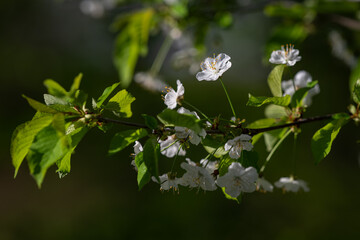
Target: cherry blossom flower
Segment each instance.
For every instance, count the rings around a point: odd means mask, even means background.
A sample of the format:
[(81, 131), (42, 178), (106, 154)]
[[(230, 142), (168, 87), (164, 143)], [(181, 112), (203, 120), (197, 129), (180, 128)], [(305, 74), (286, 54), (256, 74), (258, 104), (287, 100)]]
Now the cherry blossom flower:
[(186, 159), (187, 163), (184, 162), (180, 165), (186, 172), (182, 177), (180, 182), (178, 183), (184, 186), (188, 186), (191, 188), (196, 188), (200, 189), (200, 188), (206, 191), (213, 191), (217, 189), (213, 176), (206, 169), (200, 166), (198, 166), (193, 162), (189, 159)]
[(244, 150), (251, 151), (253, 148), (253, 146), (250, 141), (251, 140), (251, 136), (245, 134), (241, 134), (241, 135), (231, 140), (228, 140), (225, 145), (225, 151), (230, 151), (229, 154), (230, 157), (234, 159), (236, 159), (240, 158), (242, 150)]
[[(135, 143), (133, 147), (134, 149), (134, 156), (135, 156), (139, 153), (143, 151), (143, 148), (140, 142), (139, 141), (135, 141)], [(132, 160), (131, 165), (134, 167), (135, 171), (138, 171), (135, 161), (135, 160), (136, 159)]]
[(301, 188), (306, 192), (307, 192), (311, 189), (309, 189), (306, 182), (302, 180), (295, 180), (292, 175), (289, 177), (284, 177), (280, 178), (277, 182), (274, 183), (276, 187), (281, 188), (282, 188), (284, 192), (298, 192)]
[[(312, 82), (312, 78), (310, 74), (304, 70), (300, 71), (294, 76), (294, 83), (293, 81), (293, 80), (283, 81), (282, 83), (282, 87), (284, 91), (284, 96), (287, 95), (293, 96), (296, 90), (306, 87), (308, 83)], [(308, 91), (307, 95), (303, 98), (302, 102), (304, 106), (310, 106), (312, 102), (312, 97), (317, 94), (320, 93), (320, 89), (319, 84), (316, 84), (313, 88)], [(295, 88), (297, 89), (294, 89), (294, 84), (295, 82)]]
[(183, 99), (183, 97), (185, 90), (180, 80), (177, 80), (177, 91), (171, 88), (167, 88), (167, 92), (168, 91), (164, 98), (164, 102), (170, 110), (176, 108), (177, 104)]
[(225, 192), (233, 198), (237, 198), (242, 192), (252, 192), (256, 190), (256, 186), (255, 183), (258, 178), (258, 174), (255, 168), (249, 167), (245, 169), (241, 164), (237, 162), (233, 162), (229, 167), (227, 173), (216, 180), (216, 184), (221, 187), (225, 187)]
[(256, 187), (257, 191), (264, 192), (273, 192), (273, 188), (274, 188), (272, 184), (264, 178), (258, 178), (256, 182)]
[(176, 176), (175, 175), (171, 173), (166, 173), (168, 174), (164, 174), (160, 176), (159, 175), (160, 182), (154, 177), (152, 177), (152, 180), (155, 182), (160, 184), (161, 185), (160, 190), (168, 190), (172, 189), (176, 191), (178, 191), (178, 185), (180, 181), (180, 178), (176, 178)]
[[(165, 157), (171, 158), (175, 156), (178, 153), (179, 156), (184, 156), (186, 155), (186, 151), (182, 148), (181, 149), (180, 146), (180, 142), (176, 139), (175, 135), (172, 135), (167, 138), (167, 139), (163, 141), (161, 140), (159, 141), (161, 154), (167, 156)], [(180, 149), (179, 151), (179, 147)]]
[[(198, 134), (192, 130), (184, 127), (181, 127), (175, 126), (175, 132), (176, 137), (184, 139), (189, 138), (189, 140), (192, 144), (197, 145), (201, 142), (201, 138), (203, 138), (203, 140), (206, 136), (206, 132), (203, 128), (199, 134)], [(200, 119), (200, 118), (195, 111), (191, 112), (189, 110), (182, 107), (180, 108), (179, 108), (177, 112), (181, 114), (186, 114), (193, 115), (197, 118)]]
[(213, 172), (215, 171), (219, 168), (218, 163), (219, 165), (219, 161), (210, 161), (207, 159), (202, 159), (200, 162), (200, 163), (202, 166), (203, 167), (211, 174), (215, 173)]
[(196, 74), (196, 78), (200, 81), (204, 80), (209, 81), (214, 81), (221, 77), (223, 73), (229, 69), (232, 65), (232, 63), (228, 60), (231, 60), (229, 56), (223, 53), (220, 53), (217, 57), (212, 58), (210, 57), (206, 58), (204, 62), (202, 62), (200, 66), (201, 66), (202, 71)]
[(288, 45), (287, 43), (286, 48), (283, 46), (281, 46), (281, 50), (279, 50), (273, 51), (269, 60), (270, 63), (277, 64), (285, 64), (289, 66), (291, 66), (295, 65), (296, 62), (301, 60), (301, 56), (297, 56), (299, 55), (299, 50), (295, 49), (294, 50), (294, 45)]

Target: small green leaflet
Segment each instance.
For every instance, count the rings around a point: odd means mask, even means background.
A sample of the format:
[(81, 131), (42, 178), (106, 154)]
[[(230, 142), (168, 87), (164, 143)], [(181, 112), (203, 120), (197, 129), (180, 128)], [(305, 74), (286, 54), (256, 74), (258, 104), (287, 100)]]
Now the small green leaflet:
[(151, 175), (146, 166), (143, 157), (144, 152), (140, 152), (136, 155), (135, 159), (135, 163), (137, 167), (138, 170), (137, 179), (139, 190), (140, 190), (150, 181), (151, 177)]
[(291, 102), (291, 106), (294, 107), (298, 107), (302, 106), (302, 102), (303, 100), (307, 95), (309, 91), (310, 90), (315, 87), (318, 82), (319, 81), (312, 81), (307, 84), (307, 87), (301, 88), (296, 91), (292, 97)]
[(48, 90), (48, 93), (52, 95), (57, 97), (62, 98), (66, 97), (68, 93), (67, 92), (62, 86), (55, 81), (51, 79), (48, 79), (44, 81), (44, 84)]
[(158, 164), (160, 156), (160, 147), (156, 139), (156, 137), (150, 137), (146, 142), (144, 146), (143, 154), (144, 162), (151, 176), (154, 176), (160, 183)]
[(106, 105), (105, 108), (114, 112), (114, 114), (118, 116), (118, 117), (129, 118), (132, 116), (131, 105), (132, 102), (135, 101), (135, 97), (134, 97), (124, 89), (120, 91), (113, 97), (112, 97)]
[(264, 119), (260, 119), (254, 122), (253, 122), (246, 126), (246, 128), (256, 129), (259, 128), (264, 128), (274, 126), (277, 122), (277, 120), (273, 118), (266, 118)]
[(28, 102), (31, 107), (40, 112), (49, 113), (50, 113), (54, 114), (58, 112), (58, 111), (50, 107), (45, 105), (45, 104), (39, 102), (24, 95), (22, 95)]
[(120, 80), (121, 86), (125, 88), (128, 87), (131, 82), (136, 64), (139, 56), (143, 56), (147, 54), (147, 43), (149, 36), (150, 31), (153, 26), (153, 17), (155, 12), (151, 7), (146, 9), (129, 14), (125, 15), (125, 18), (120, 19), (116, 21), (114, 25), (118, 25), (118, 29), (121, 25), (121, 31), (116, 38), (114, 54), (114, 64), (118, 71)]
[(15, 130), (12, 137), (10, 149), (12, 160), (13, 165), (15, 168), (15, 172), (14, 177), (16, 177), (19, 168), (23, 160), (28, 153), (32, 143), (33, 143), (35, 137), (38, 133), (40, 131), (51, 123), (53, 119), (53, 116), (46, 115), (46, 116), (39, 117), (18, 126)]
[(73, 83), (70, 89), (69, 94), (70, 98), (71, 96), (72, 98), (79, 89), (83, 75), (82, 73), (79, 73), (74, 79)]
[(360, 79), (358, 79), (354, 85), (353, 90), (352, 96), (355, 103), (360, 104)]
[(158, 127), (158, 120), (157, 122), (156, 118), (153, 117), (145, 114), (142, 114), (142, 116), (145, 120), (145, 122), (146, 126), (150, 128), (151, 129), (157, 129)]
[(64, 157), (56, 162), (58, 168), (56, 172), (58, 172), (60, 178), (64, 177), (66, 174), (70, 173), (71, 165), (70, 163), (71, 157), (75, 149), (79, 143), (85, 135), (88, 132), (89, 128), (85, 126), (77, 128), (69, 134), (67, 135), (70, 136), (69, 142), (70, 140), (71, 144), (71, 147)]
[(98, 99), (96, 104), (97, 108), (100, 108), (104, 101), (110, 96), (113, 91), (114, 90), (119, 86), (120, 82), (113, 84), (112, 86), (108, 87), (104, 90), (102, 94)]
[(323, 159), (328, 155), (331, 149), (333, 141), (334, 141), (338, 134), (342, 126), (343, 126), (347, 123), (350, 118), (349, 115), (345, 114), (340, 114), (342, 115), (335, 116), (333, 120), (315, 133), (312, 138), (311, 145), (312, 151), (315, 161), (316, 164), (319, 164), (321, 161)]
[(220, 136), (214, 136), (206, 135), (205, 139), (202, 140), (202, 144), (204, 148), (208, 153), (213, 155), (214, 157), (219, 158), (228, 153), (224, 148), (225, 143), (223, 143), (223, 138), (222, 140)]
[(174, 110), (166, 109), (157, 116), (160, 121), (166, 126), (178, 126), (185, 127), (194, 131), (197, 133), (201, 132), (200, 120), (198, 119), (193, 115), (185, 114), (181, 114)]
[(234, 200), (235, 201), (239, 204), (241, 203), (243, 193), (242, 195), (242, 193), (236, 198), (233, 197), (226, 193), (225, 188), (226, 187), (223, 187), (221, 188), (226, 198), (230, 200)]
[(249, 99), (246, 106), (259, 107), (265, 104), (273, 104), (281, 106), (287, 106), (290, 104), (291, 98), (289, 95), (286, 95), (282, 97), (256, 97), (249, 94)]
[(61, 114), (56, 114), (54, 117), (53, 124), (48, 126), (43, 129), (36, 135), (35, 139), (30, 148), (29, 154), (27, 156), (28, 163), (30, 172), (35, 179), (38, 186), (40, 188), (48, 168), (57, 162), (57, 161), (65, 156), (69, 150), (70, 145), (69, 138), (65, 133), (65, 125), (64, 116)]
[(122, 150), (134, 142), (148, 135), (148, 133), (146, 129), (140, 128), (141, 129), (129, 130), (123, 131), (115, 134), (115, 135), (112, 139), (110, 144), (110, 148), (108, 152), (110, 156), (111, 155), (114, 154)]
[(283, 72), (286, 66), (287, 65), (277, 65), (270, 73), (267, 80), (268, 82), (269, 87), (274, 97), (281, 97), (282, 95), (282, 91), (281, 84)]
[(349, 81), (350, 94), (351, 93), (355, 90), (354, 89), (355, 85), (358, 80), (359, 78), (360, 80), (360, 60), (359, 58), (357, 65), (352, 71)]

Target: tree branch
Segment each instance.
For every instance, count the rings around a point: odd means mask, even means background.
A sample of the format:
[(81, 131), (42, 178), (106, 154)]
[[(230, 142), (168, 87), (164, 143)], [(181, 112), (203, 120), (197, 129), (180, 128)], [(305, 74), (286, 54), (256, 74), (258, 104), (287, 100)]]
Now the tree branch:
[[(282, 124), (274, 126), (262, 128), (241, 128), (243, 134), (247, 134), (253, 136), (257, 134), (283, 128), (294, 126), (298, 126), (302, 124), (319, 121), (330, 119), (336, 114), (326, 114), (328, 115), (318, 116), (312, 117), (299, 119), (296, 121), (290, 123)], [(149, 127), (144, 124), (128, 122), (114, 119), (106, 118), (100, 116), (96, 118), (99, 122), (110, 123), (134, 127), (149, 129)], [(211, 129), (205, 131), (209, 134), (225, 134), (223, 131), (216, 129), (213, 130)], [(170, 129), (165, 129), (168, 130), (172, 130)]]

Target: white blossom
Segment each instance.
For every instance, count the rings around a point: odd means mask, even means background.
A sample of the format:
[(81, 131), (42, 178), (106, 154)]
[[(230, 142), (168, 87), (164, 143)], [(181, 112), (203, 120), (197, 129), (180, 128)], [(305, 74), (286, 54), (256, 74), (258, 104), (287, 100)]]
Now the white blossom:
[[(175, 137), (175, 135), (172, 135), (167, 138), (167, 139), (163, 141), (161, 140), (159, 141), (160, 145), (160, 150), (161, 154), (167, 156), (165, 157), (171, 158), (175, 156), (178, 153), (179, 156), (185, 156), (186, 152), (182, 147), (181, 149), (180, 143)], [(178, 149), (180, 148), (180, 150)]]
[(183, 97), (185, 90), (180, 80), (177, 80), (177, 91), (171, 88), (167, 88), (167, 92), (168, 91), (164, 98), (164, 102), (170, 110), (176, 108), (177, 104), (183, 99)]
[(256, 187), (257, 191), (266, 192), (273, 192), (273, 188), (274, 188), (272, 184), (264, 178), (258, 178), (256, 182)]
[(176, 191), (178, 191), (178, 185), (180, 181), (180, 178), (176, 178), (172, 173), (166, 173), (168, 174), (164, 174), (160, 176), (159, 175), (160, 182), (154, 177), (152, 177), (152, 180), (155, 182), (160, 184), (161, 185), (160, 190), (168, 190), (173, 189)]
[(229, 156), (234, 159), (236, 159), (240, 158), (242, 150), (244, 150), (251, 151), (253, 148), (253, 146), (250, 141), (251, 140), (251, 136), (245, 134), (241, 134), (241, 135), (231, 140), (228, 140), (225, 145), (225, 151), (229, 151)]
[(306, 192), (310, 191), (309, 190), (309, 189), (306, 182), (298, 179), (296, 181), (292, 176), (290, 177), (284, 177), (280, 178), (277, 182), (274, 183), (277, 188), (281, 188), (286, 192), (298, 192), (301, 188)]
[(182, 177), (179, 183), (180, 184), (184, 186), (188, 186), (191, 188), (196, 188), (200, 189), (200, 188), (206, 191), (213, 191), (217, 189), (213, 176), (206, 169), (200, 166), (198, 166), (193, 162), (189, 159), (186, 159), (188, 163), (183, 162), (180, 166), (185, 170), (186, 170), (186, 172)]
[(219, 162), (217, 161), (210, 161), (207, 159), (202, 159), (200, 162), (200, 163), (202, 166), (203, 167), (211, 174), (213, 174), (215, 170), (217, 170), (219, 166), (218, 167)]
[[(293, 96), (295, 92), (296, 91), (301, 88), (307, 87), (308, 83), (312, 82), (312, 78), (310, 74), (304, 70), (300, 71), (294, 76), (294, 83), (293, 81), (293, 80), (283, 81), (282, 83), (282, 87), (284, 91), (284, 96), (287, 95)], [(307, 95), (303, 98), (302, 102), (304, 106), (310, 106), (312, 102), (312, 97), (320, 92), (320, 88), (318, 83), (313, 88), (308, 91)], [(294, 90), (294, 85), (295, 83), (295, 88)]]
[(287, 43), (286, 48), (283, 46), (281, 46), (281, 50), (279, 50), (273, 51), (269, 60), (270, 63), (277, 64), (285, 64), (289, 66), (291, 66), (295, 65), (296, 62), (301, 60), (301, 56), (297, 56), (299, 55), (299, 50), (295, 49), (294, 50), (294, 45), (288, 45)]
[[(135, 141), (135, 143), (133, 147), (134, 149), (134, 156), (135, 156), (139, 153), (143, 151), (143, 148), (140, 142), (139, 141)], [(131, 164), (137, 172), (138, 170), (135, 162), (135, 158), (134, 160), (132, 160)]]
[(255, 183), (258, 178), (258, 174), (255, 168), (249, 167), (245, 169), (241, 164), (237, 162), (233, 162), (229, 167), (227, 173), (217, 179), (216, 184), (221, 187), (225, 187), (225, 192), (232, 197), (236, 198), (243, 192), (252, 192), (256, 190), (256, 186)]
[(204, 80), (209, 81), (214, 81), (218, 79), (218, 78), (222, 76), (222, 74), (230, 68), (232, 64), (229, 60), (231, 60), (229, 56), (223, 53), (221, 53), (215, 58), (216, 57), (213, 58), (209, 57), (205, 59), (206, 60), (200, 64), (202, 71), (196, 74), (196, 78), (200, 81)]
[[(185, 127), (181, 127), (175, 126), (175, 135), (179, 138), (186, 139), (184, 138), (189, 138), (189, 140), (192, 144), (197, 145), (201, 142), (201, 138), (203, 138), (203, 140), (206, 136), (206, 132), (203, 128), (199, 134), (198, 134), (192, 130)], [(189, 110), (182, 107), (180, 108), (179, 108), (177, 112), (181, 114), (185, 114), (194, 115), (197, 119), (201, 119), (200, 118), (195, 111), (191, 112)]]

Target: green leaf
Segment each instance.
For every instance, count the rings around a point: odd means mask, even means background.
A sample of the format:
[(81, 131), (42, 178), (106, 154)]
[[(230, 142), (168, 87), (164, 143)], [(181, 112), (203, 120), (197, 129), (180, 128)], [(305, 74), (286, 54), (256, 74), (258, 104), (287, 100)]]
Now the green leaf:
[(282, 106), (287, 106), (290, 104), (291, 98), (289, 95), (286, 95), (282, 97), (256, 97), (249, 94), (249, 99), (246, 106), (259, 107), (265, 104), (272, 104)]
[(248, 151), (244, 150), (241, 152), (241, 156), (239, 160), (239, 161), (244, 168), (250, 167), (254, 167), (259, 172), (260, 169), (259, 168), (258, 164), (259, 156), (257, 152), (253, 151)]
[(160, 147), (156, 139), (156, 137), (150, 137), (146, 142), (144, 146), (143, 154), (144, 162), (150, 175), (153, 176), (160, 182), (158, 164), (160, 156)]
[(112, 139), (110, 144), (110, 148), (108, 152), (111, 155), (116, 153), (120, 151), (128, 146), (134, 142), (148, 135), (148, 133), (145, 129), (141, 128), (140, 129), (132, 130), (128, 130), (117, 133), (115, 135)]
[(151, 177), (151, 175), (147, 168), (147, 167), (144, 161), (144, 154), (143, 152), (139, 152), (136, 156), (135, 159), (135, 163), (137, 167), (138, 170), (137, 179), (139, 189), (140, 191), (143, 187), (145, 185), (150, 181)]
[(50, 107), (45, 105), (45, 104), (39, 102), (24, 95), (22, 95), (28, 102), (31, 107), (40, 112), (49, 113), (50, 113), (54, 114), (58, 112)]
[(69, 173), (70, 173), (71, 168), (71, 164), (70, 163), (71, 157), (75, 149), (79, 143), (85, 135), (88, 132), (89, 128), (85, 126), (76, 129), (69, 134), (67, 135), (71, 138), (69, 140), (71, 148), (70, 149), (65, 155), (62, 159), (58, 160), (56, 163), (58, 167), (57, 171), (59, 174), (60, 179)]
[(350, 118), (348, 115), (341, 115), (343, 116), (333, 120), (315, 133), (312, 138), (311, 145), (312, 151), (315, 161), (316, 164), (319, 164), (321, 161), (323, 159), (328, 155), (331, 149), (333, 141), (334, 141), (340, 130), (342, 126), (343, 126), (347, 123)]
[(303, 105), (302, 102), (303, 100), (307, 95), (309, 91), (310, 90), (314, 87), (315, 87), (318, 82), (319, 81), (313, 81), (309, 83), (308, 82), (307, 87), (301, 88), (296, 91), (292, 97), (291, 102), (291, 106), (294, 107), (299, 107)]
[(236, 160), (231, 158), (229, 155), (225, 155), (221, 158), (219, 166), (219, 176), (221, 176), (225, 175), (228, 171), (228, 169), (232, 162), (235, 162)]
[[(119, 73), (120, 82), (122, 87), (127, 87), (131, 82), (138, 57), (141, 55), (143, 56), (147, 54), (147, 42), (149, 37), (149, 33), (153, 25), (152, 22), (154, 14), (154, 9), (148, 8), (143, 10), (139, 11), (127, 16), (126, 20), (122, 21), (122, 30), (117, 37), (115, 44), (114, 63)], [(126, 23), (124, 27), (124, 22)]]
[(223, 142), (224, 140), (222, 137), (218, 136), (214, 136), (206, 135), (205, 139), (202, 140), (202, 144), (204, 148), (209, 154), (213, 154), (214, 157), (219, 158), (228, 153), (228, 151), (225, 151), (224, 147), (225, 143)]
[(69, 150), (70, 145), (68, 136), (65, 135), (65, 124), (63, 115), (58, 114), (54, 116), (53, 124), (48, 126), (43, 129), (36, 135), (35, 139), (30, 148), (29, 154), (27, 156), (28, 163), (30, 172), (35, 179), (39, 188), (40, 188), (48, 168), (54, 164), (65, 156)]
[(247, 125), (246, 128), (256, 129), (260, 128), (264, 128), (274, 126), (277, 122), (277, 120), (273, 118), (266, 118), (264, 119), (260, 119)]
[(355, 103), (356, 102), (358, 104), (360, 104), (360, 79), (358, 79), (355, 84), (353, 88), (353, 92), (352, 96)]
[(120, 82), (116, 83), (111, 86), (106, 88), (102, 94), (98, 99), (96, 104), (97, 108), (100, 108), (104, 101), (110, 96), (114, 89), (115, 89), (119, 86)]
[(142, 114), (142, 116), (145, 120), (145, 121), (146, 127), (147, 125), (150, 129), (154, 129), (153, 130), (158, 128), (158, 120), (157, 122), (156, 118), (153, 117), (145, 114)]
[(282, 128), (284, 129), (280, 129), (269, 131), (265, 133), (264, 134), (264, 138), (267, 151), (270, 152), (279, 139), (281, 139), (286, 133), (288, 129), (289, 128)]
[(81, 90), (76, 90), (76, 91), (71, 98), (73, 104), (78, 106), (82, 106), (86, 105), (88, 94)]
[(269, 105), (265, 107), (264, 114), (267, 118), (282, 118), (286, 117), (287, 118), (289, 114), (290, 110), (286, 107), (279, 106), (275, 105)]
[(350, 93), (353, 93), (355, 85), (358, 79), (360, 79), (360, 59), (359, 59), (356, 67), (352, 70), (349, 81), (349, 85)]
[(50, 94), (44, 94), (44, 101), (47, 106), (52, 105), (58, 104), (59, 105), (64, 105), (69, 106), (70, 104), (64, 100), (58, 97), (54, 96)]
[(282, 91), (281, 84), (283, 72), (286, 66), (287, 65), (278, 65), (274, 67), (274, 68), (270, 73), (267, 80), (268, 82), (269, 87), (274, 97), (281, 97), (282, 95)]
[(73, 83), (70, 89), (69, 94), (71, 96), (76, 93), (77, 89), (78, 91), (79, 89), (83, 75), (82, 73), (79, 73), (74, 79)]
[(65, 97), (68, 94), (66, 90), (59, 84), (55, 81), (51, 79), (48, 79), (44, 81), (44, 84), (48, 90), (48, 93), (54, 96), (61, 98)]
[(45, 116), (39, 117), (18, 126), (15, 130), (12, 136), (11, 144), (10, 149), (12, 160), (13, 165), (15, 168), (15, 172), (14, 177), (16, 177), (19, 168), (23, 160), (28, 153), (32, 143), (33, 143), (35, 137), (40, 131), (51, 123), (53, 119), (53, 116)]
[(135, 101), (135, 97), (134, 97), (124, 89), (120, 91), (112, 98), (111, 98), (105, 107), (106, 109), (114, 111), (114, 114), (120, 117), (128, 118), (132, 116), (131, 105), (132, 102)]
[(200, 125), (200, 120), (195, 117), (194, 115), (186, 114), (181, 114), (174, 110), (166, 109), (164, 111), (157, 115), (158, 118), (164, 125), (169, 126), (176, 126), (185, 127), (194, 131), (197, 133), (200, 133), (202, 129)]
[(44, 100), (47, 106), (57, 111), (58, 112), (67, 112), (75, 114), (79, 114), (72, 106), (71, 104), (66, 101), (62, 99), (49, 94), (44, 94)]

